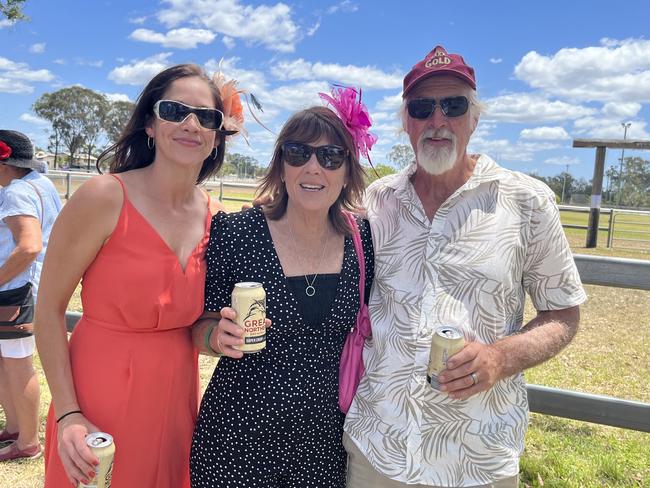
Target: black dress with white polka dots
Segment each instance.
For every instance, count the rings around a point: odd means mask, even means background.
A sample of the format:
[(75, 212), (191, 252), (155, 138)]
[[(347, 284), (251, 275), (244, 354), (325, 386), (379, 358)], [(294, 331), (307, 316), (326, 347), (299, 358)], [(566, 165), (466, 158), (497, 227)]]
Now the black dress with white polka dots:
[[(235, 282), (255, 281), (263, 283), (267, 296), (267, 315), (274, 323), (267, 333), (267, 347), (259, 353), (247, 355), (241, 359), (222, 358), (204, 395), (193, 439), (190, 459), (192, 487), (296, 488), (300, 487), (341, 488), (345, 486), (346, 455), (342, 442), (344, 416), (338, 408), (338, 382), (339, 360), (346, 335), (354, 324), (359, 307), (359, 269), (352, 239), (347, 236), (344, 241), (344, 256), (337, 289), (329, 312), (321, 323), (308, 325), (304, 319), (298, 301), (290, 289), (274, 247), (265, 217), (259, 207), (232, 214), (220, 213), (213, 218), (210, 240), (206, 256), (208, 266), (205, 301), (206, 310), (217, 311), (230, 304), (230, 295)], [(370, 289), (374, 272), (372, 244), (368, 222), (359, 219), (366, 269), (366, 297)], [(318, 289), (318, 278), (314, 286)]]

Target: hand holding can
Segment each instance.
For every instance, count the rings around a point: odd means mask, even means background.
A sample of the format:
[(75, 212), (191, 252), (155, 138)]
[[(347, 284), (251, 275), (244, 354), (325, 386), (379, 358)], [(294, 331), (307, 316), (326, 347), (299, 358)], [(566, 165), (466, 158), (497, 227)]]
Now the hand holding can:
[(235, 348), (245, 353), (256, 353), (266, 347), (266, 294), (261, 283), (249, 282), (236, 283), (232, 293), (232, 307), (236, 312), (236, 322), (244, 331), (244, 344)]
[(451, 326), (443, 326), (436, 329), (433, 334), (430, 351), (430, 355), (427, 373), (427, 381), (433, 389), (440, 390), (440, 384), (438, 380), (438, 376), (447, 366), (447, 360), (462, 349), (465, 344), (464, 338), (462, 332), (459, 328)]
[(99, 459), (99, 464), (95, 476), (86, 483), (79, 483), (78, 488), (110, 488), (112, 477), (113, 462), (115, 450), (115, 444), (111, 435), (103, 432), (96, 432), (89, 434), (86, 438), (86, 443), (95, 456)]

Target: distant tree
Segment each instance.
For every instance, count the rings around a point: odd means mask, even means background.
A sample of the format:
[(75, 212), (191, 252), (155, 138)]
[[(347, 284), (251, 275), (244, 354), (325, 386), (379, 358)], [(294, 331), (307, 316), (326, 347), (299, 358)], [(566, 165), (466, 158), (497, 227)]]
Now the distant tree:
[(414, 161), (415, 157), (414, 153), (410, 145), (402, 144), (395, 144), (388, 155), (387, 159), (396, 165), (400, 169), (405, 167)]
[(260, 174), (262, 170), (256, 158), (236, 153), (227, 153), (225, 157), (225, 162), (235, 168), (236, 168), (236, 173), (238, 178), (255, 178)]
[(234, 175), (238, 172), (234, 165), (229, 162), (225, 160), (224, 161), (219, 173), (221, 176)]
[(108, 102), (104, 96), (89, 89), (75, 86), (42, 95), (34, 104), (33, 109), (37, 115), (51, 122), (54, 131), (58, 131), (62, 145), (66, 147), (73, 163), (79, 150), (88, 145), (94, 146), (99, 135), (102, 130), (108, 107)]
[(369, 166), (364, 167), (366, 174), (366, 183), (367, 185), (378, 179), (377, 173), (379, 176), (379, 178), (392, 174), (396, 173), (396, 169), (394, 167), (384, 164), (374, 164), (375, 171)]
[(56, 169), (58, 163), (59, 155), (59, 150), (61, 143), (61, 131), (60, 124), (57, 120), (57, 122), (52, 123), (52, 132), (49, 137), (48, 144), (48, 151), (54, 154), (53, 169)]
[(23, 4), (27, 0), (0, 0), (0, 14), (5, 17), (9, 20), (24, 20), (28, 18), (22, 13)]
[(115, 101), (111, 103), (104, 124), (104, 128), (109, 145), (114, 144), (119, 138), (123, 130), (132, 114), (136, 105), (129, 101)]
[(637, 157), (627, 157), (624, 161), (624, 166), (622, 176), (622, 186), (621, 205), (636, 207), (641, 207), (650, 206), (650, 161)]
[(92, 153), (97, 147), (97, 142), (99, 137), (105, 130), (105, 124), (108, 113), (109, 113), (110, 103), (104, 96), (91, 91), (93, 95), (88, 97), (89, 105), (87, 109), (84, 125), (84, 145), (86, 150), (87, 162), (87, 169), (90, 170), (90, 164)]

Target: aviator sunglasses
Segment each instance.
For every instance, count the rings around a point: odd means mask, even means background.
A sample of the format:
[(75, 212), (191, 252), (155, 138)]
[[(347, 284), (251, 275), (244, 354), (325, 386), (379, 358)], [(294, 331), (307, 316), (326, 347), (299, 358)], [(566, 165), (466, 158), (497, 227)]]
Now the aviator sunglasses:
[(222, 130), (224, 115), (220, 110), (209, 108), (193, 107), (177, 101), (167, 100), (158, 100), (153, 107), (153, 111), (157, 118), (164, 121), (180, 124), (184, 122), (191, 114), (195, 115), (201, 127), (210, 130)]
[(407, 106), (409, 115), (413, 118), (423, 120), (429, 118), (434, 111), (437, 104), (446, 117), (459, 117), (467, 112), (469, 105), (468, 99), (464, 96), (456, 96), (439, 99), (437, 102), (434, 98), (420, 98), (409, 100)]
[(303, 143), (295, 142), (288, 142), (281, 145), (283, 160), (292, 167), (300, 167), (307, 163), (314, 151), (321, 167), (328, 170), (335, 170), (341, 167), (345, 161), (348, 151), (340, 146), (332, 145), (326, 145), (315, 147)]

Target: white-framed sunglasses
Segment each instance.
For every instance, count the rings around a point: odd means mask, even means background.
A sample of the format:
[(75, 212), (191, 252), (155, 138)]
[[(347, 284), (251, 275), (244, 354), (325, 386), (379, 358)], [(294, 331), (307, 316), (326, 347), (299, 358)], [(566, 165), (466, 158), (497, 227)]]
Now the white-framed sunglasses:
[(177, 101), (169, 100), (158, 100), (153, 107), (153, 111), (156, 116), (160, 120), (179, 124), (184, 122), (191, 114), (195, 115), (201, 127), (205, 129), (218, 131), (223, 128), (224, 114), (220, 110), (216, 109), (201, 107), (194, 107)]

